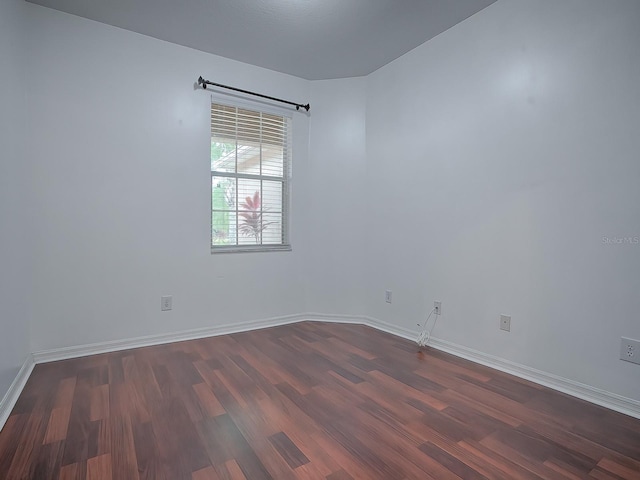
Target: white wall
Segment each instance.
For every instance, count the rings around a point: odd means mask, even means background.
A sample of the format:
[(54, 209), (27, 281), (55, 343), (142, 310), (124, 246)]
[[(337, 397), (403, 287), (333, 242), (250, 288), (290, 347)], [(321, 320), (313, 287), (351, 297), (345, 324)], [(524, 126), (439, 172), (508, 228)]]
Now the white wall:
[[(412, 330), (438, 299), (445, 311), (434, 334), (440, 338), (629, 397), (640, 399), (639, 367), (617, 360), (620, 335), (640, 338), (638, 280), (640, 245), (604, 245), (601, 237), (640, 236), (639, 161), (640, 64), (635, 47), (640, 44), (640, 5), (632, 1), (568, 0), (564, 2), (512, 0), (497, 3), (364, 79), (310, 82), (148, 38), (119, 29), (28, 4), (28, 75), (47, 81), (31, 82), (28, 92), (29, 142), (17, 131), (3, 129), (3, 168), (28, 181), (23, 190), (13, 182), (3, 195), (22, 202), (17, 214), (4, 208), (2, 223), (29, 233), (28, 217), (37, 223), (37, 240), (30, 246), (14, 235), (2, 253), (13, 266), (31, 263), (32, 276), (21, 270), (13, 285), (15, 317), (26, 321), (30, 314), (32, 351), (197, 328), (308, 311), (344, 314), (366, 314)], [(192, 87), (198, 75), (312, 104), (311, 114), (295, 113), (292, 232), (293, 253), (214, 255), (209, 254), (209, 95)], [(23, 358), (25, 335), (23, 326), (9, 336), (12, 352), (0, 354), (8, 380)], [(31, 167), (6, 162), (4, 154), (26, 144)], [(159, 300), (162, 294), (174, 294), (174, 311), (160, 313)], [(513, 315), (511, 334), (498, 331), (499, 313)], [(21, 99), (3, 87), (1, 93), (18, 113)], [(384, 304), (384, 289), (393, 289), (393, 304)], [(18, 89), (23, 80), (2, 70)], [(1, 35), (16, 35), (16, 29), (2, 29)], [(29, 296), (32, 313), (21, 302)]]
[(366, 77), (312, 82), (311, 91), (312, 107), (310, 123), (310, 187), (309, 204), (305, 207), (307, 262), (306, 276), (308, 280), (307, 311), (336, 314), (363, 314), (365, 301), (364, 268), (366, 238), (364, 230), (367, 202), (365, 179), (366, 152), (365, 147)]
[[(29, 88), (30, 127), (34, 133), (29, 142), (29, 153), (37, 164), (34, 189), (37, 193), (38, 233), (35, 280), (36, 297), (31, 334), (33, 351), (260, 319), (305, 311), (305, 278), (301, 244), (306, 220), (305, 208), (308, 178), (308, 116), (304, 113), (294, 113), (294, 152), (292, 232), (293, 251), (263, 254), (210, 255), (209, 93), (193, 88), (199, 75), (216, 81), (307, 102), (309, 82), (143, 36), (30, 4), (28, 10), (31, 27), (29, 73), (39, 79)], [(160, 296), (173, 294), (173, 311), (160, 312)]]
[[(603, 237), (640, 237), (640, 55), (640, 3), (632, 0), (576, 0), (554, 1), (502, 0), (369, 76), (367, 104), (367, 189), (374, 200), (368, 212), (368, 314), (410, 329), (426, 315), (435, 300), (443, 301), (443, 313), (434, 336), (631, 398), (640, 399), (640, 367), (618, 360), (620, 336), (640, 337), (640, 244), (604, 245)], [(511, 333), (500, 332), (497, 321), (501, 313), (512, 315)], [(393, 289), (394, 304), (384, 304), (384, 288)]]
[(18, 0), (3, 0), (0, 4), (0, 307), (0, 401), (29, 353), (29, 316), (28, 309), (30, 272), (31, 268), (30, 225), (32, 218), (30, 214), (28, 184), (28, 167), (24, 152), (25, 138), (25, 90), (23, 42), (26, 36), (23, 2)]

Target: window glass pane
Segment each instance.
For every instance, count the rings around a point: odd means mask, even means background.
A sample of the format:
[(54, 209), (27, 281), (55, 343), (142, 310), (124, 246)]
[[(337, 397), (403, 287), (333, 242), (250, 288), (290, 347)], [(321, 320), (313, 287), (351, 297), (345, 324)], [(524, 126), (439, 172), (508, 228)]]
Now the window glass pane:
[(270, 213), (282, 212), (282, 190), (283, 186), (282, 182), (276, 181), (271, 181), (263, 180), (262, 189), (262, 198), (263, 210)]
[(236, 219), (237, 215), (235, 211), (212, 211), (212, 245), (237, 245), (237, 234)]
[(238, 245), (246, 245), (250, 246), (261, 245), (260, 237), (251, 236), (247, 236), (242, 233), (242, 230), (238, 238)]
[(211, 171), (226, 172), (235, 172), (235, 143), (224, 142), (212, 137), (211, 142)]
[(248, 243), (242, 240), (242, 237), (251, 239), (251, 243), (255, 243), (260, 244), (262, 235), (262, 205), (260, 180), (238, 178), (238, 216), (239, 226), (238, 226), (240, 237), (239, 243), (242, 244)]
[(229, 217), (228, 230), (227, 239), (228, 237), (228, 244), (233, 246), (238, 244), (238, 221), (237, 223), (238, 218), (237, 213), (234, 209), (228, 212)]
[(228, 177), (216, 176), (212, 176), (212, 209), (227, 210), (235, 210), (236, 198), (235, 192), (236, 190), (236, 179)]
[(237, 150), (238, 162), (238, 173), (247, 174), (260, 175), (260, 144), (246, 144), (244, 145), (239, 145)]
[[(260, 210), (261, 208), (261, 180), (238, 178), (238, 210), (248, 210), (250, 211), (255, 209)], [(257, 200), (257, 206), (254, 203), (256, 193), (258, 195)]]
[(279, 213), (264, 212), (263, 215), (263, 222), (262, 243), (266, 245), (269, 244), (283, 244), (282, 229), (282, 215)]
[(231, 178), (214, 176), (212, 179), (212, 244), (217, 245), (236, 245), (235, 204), (235, 179)]

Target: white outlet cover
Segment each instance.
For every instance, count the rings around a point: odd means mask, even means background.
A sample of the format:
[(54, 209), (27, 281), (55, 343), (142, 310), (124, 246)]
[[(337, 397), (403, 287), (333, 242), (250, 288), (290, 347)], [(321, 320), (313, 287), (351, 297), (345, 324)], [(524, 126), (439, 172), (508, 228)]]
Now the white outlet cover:
[(623, 337), (621, 338), (620, 355), (620, 359), (626, 361), (633, 363), (640, 364), (640, 341), (629, 338)]
[(506, 331), (510, 332), (510, 328), (511, 316), (505, 315), (500, 315), (500, 329)]
[(161, 311), (168, 311), (172, 310), (172, 296), (162, 296), (161, 299)]

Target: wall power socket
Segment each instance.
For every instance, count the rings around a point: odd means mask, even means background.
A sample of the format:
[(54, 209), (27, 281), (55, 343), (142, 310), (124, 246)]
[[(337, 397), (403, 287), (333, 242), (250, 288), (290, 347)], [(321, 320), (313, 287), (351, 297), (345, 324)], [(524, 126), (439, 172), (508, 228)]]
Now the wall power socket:
[(162, 296), (161, 299), (161, 311), (168, 311), (172, 310), (172, 297), (173, 296), (170, 295), (166, 296)]
[(620, 355), (620, 359), (626, 361), (633, 363), (640, 364), (640, 341), (624, 337), (621, 338)]

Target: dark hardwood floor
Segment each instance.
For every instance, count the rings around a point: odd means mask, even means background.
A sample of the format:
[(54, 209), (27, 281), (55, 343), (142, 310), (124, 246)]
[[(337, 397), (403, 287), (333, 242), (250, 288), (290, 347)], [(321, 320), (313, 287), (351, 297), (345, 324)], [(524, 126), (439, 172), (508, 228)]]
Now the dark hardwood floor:
[(116, 480), (309, 479), (343, 480), (352, 479), (640, 479), (640, 420), (619, 414), (508, 375), (434, 350), (418, 353), (416, 344), (363, 326), (337, 324), (303, 323), (275, 328), (37, 365), (0, 436), (0, 479), (112, 479)]

